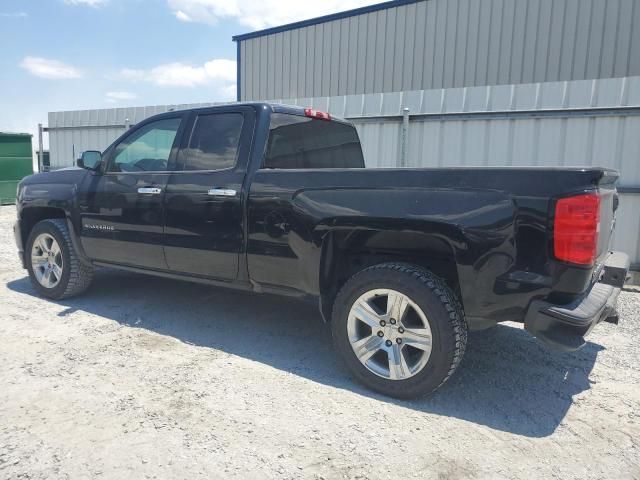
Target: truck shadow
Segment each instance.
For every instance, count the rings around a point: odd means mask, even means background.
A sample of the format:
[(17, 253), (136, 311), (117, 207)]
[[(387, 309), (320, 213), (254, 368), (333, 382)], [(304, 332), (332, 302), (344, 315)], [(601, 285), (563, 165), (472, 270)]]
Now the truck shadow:
[[(295, 300), (213, 288), (202, 285), (105, 270), (97, 273), (91, 288), (84, 296), (59, 302), (67, 308), (58, 315), (64, 316), (76, 311), (84, 311), (110, 319), (124, 325), (148, 330), (173, 337), (187, 343), (211, 348), (247, 358), (312, 380), (422, 412), (458, 418), (499, 430), (530, 437), (543, 437), (552, 434), (562, 421), (573, 402), (573, 396), (590, 388), (589, 376), (601, 346), (589, 342), (581, 351), (569, 354), (550, 351), (538, 343), (520, 328), (501, 326), (486, 331), (471, 333), (467, 351), (460, 369), (440, 390), (430, 397), (409, 401), (396, 400), (373, 393), (354, 381), (338, 361), (332, 348), (330, 331), (322, 322), (315, 306)], [(22, 294), (37, 295), (28, 278), (9, 282), (8, 288)]]

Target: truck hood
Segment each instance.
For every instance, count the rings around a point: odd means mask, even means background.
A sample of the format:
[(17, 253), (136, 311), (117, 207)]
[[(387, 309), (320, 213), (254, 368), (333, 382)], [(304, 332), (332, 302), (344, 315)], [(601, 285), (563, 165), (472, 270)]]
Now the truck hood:
[(24, 178), (21, 183), (21, 185), (30, 185), (54, 183), (57, 184), (77, 184), (81, 182), (90, 171), (76, 167), (72, 167), (48, 172), (34, 174)]

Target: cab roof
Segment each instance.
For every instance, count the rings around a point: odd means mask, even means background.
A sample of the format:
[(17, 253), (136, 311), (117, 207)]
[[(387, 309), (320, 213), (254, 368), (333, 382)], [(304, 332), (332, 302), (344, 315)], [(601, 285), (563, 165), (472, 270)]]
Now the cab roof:
[[(177, 112), (186, 112), (190, 111), (194, 112), (209, 111), (226, 108), (233, 106), (248, 106), (258, 110), (268, 110), (273, 113), (278, 113), (294, 115), (305, 116), (305, 107), (267, 102), (229, 102), (231, 103), (226, 103), (202, 107), (197, 107), (180, 110), (174, 110), (156, 115), (152, 118), (159, 118), (170, 115)], [(350, 124), (347, 120), (331, 115), (331, 121)]]

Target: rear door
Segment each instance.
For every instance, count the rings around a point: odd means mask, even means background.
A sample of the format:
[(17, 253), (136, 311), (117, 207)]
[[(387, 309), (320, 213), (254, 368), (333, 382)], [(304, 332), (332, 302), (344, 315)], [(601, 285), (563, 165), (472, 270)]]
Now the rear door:
[(92, 177), (79, 196), (81, 216), (81, 240), (85, 251), (90, 258), (106, 262), (153, 269), (167, 269), (163, 249), (163, 210), (165, 190), (171, 171), (174, 166), (184, 122), (184, 114), (177, 113), (155, 120), (151, 120), (136, 127), (105, 152), (106, 171)]
[(170, 270), (180, 273), (228, 281), (236, 279), (238, 274), (239, 256), (243, 248), (244, 236), (243, 198), (242, 192), (252, 140), (255, 118), (255, 111), (249, 107), (236, 106), (199, 111), (191, 115), (175, 171), (167, 184), (165, 200), (165, 256)]
[[(326, 175), (327, 169), (364, 168), (364, 160), (357, 132), (353, 126), (342, 122), (325, 120), (283, 113), (273, 113), (271, 119), (265, 155), (261, 168), (256, 172), (251, 182), (248, 211), (248, 235), (247, 256), (248, 268), (251, 280), (263, 285), (294, 290), (313, 291), (318, 280), (317, 269), (310, 268), (318, 259), (318, 251), (310, 235), (316, 219), (296, 207), (296, 195), (317, 188), (325, 188), (333, 186), (332, 180), (341, 173)], [(331, 214), (325, 205), (318, 204), (314, 207), (325, 214)]]

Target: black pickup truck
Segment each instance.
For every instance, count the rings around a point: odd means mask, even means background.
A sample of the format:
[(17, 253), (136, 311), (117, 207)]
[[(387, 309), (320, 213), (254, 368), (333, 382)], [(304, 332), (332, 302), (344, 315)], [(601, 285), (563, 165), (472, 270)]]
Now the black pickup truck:
[(584, 336), (600, 321), (618, 322), (615, 305), (630, 264), (626, 254), (608, 251), (618, 201), (615, 171), (599, 168), (506, 168), (366, 169), (357, 133), (352, 124), (315, 110), (261, 103), (247, 103), (165, 113), (145, 120), (121, 136), (104, 152), (85, 152), (75, 168), (34, 175), (22, 180), (18, 190), (15, 236), (20, 256), (36, 290), (45, 297), (60, 299), (79, 294), (89, 286), (95, 267), (103, 266), (221, 286), (306, 298), (317, 302), (324, 320), (331, 323), (336, 348), (355, 377), (371, 388), (392, 396), (410, 397), (434, 391), (452, 375), (464, 355), (468, 329), (483, 329), (504, 321), (523, 322), (529, 332), (547, 344), (570, 351), (584, 345)]

